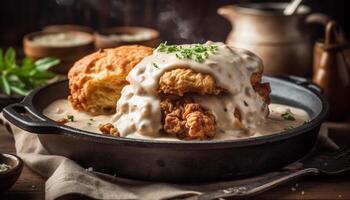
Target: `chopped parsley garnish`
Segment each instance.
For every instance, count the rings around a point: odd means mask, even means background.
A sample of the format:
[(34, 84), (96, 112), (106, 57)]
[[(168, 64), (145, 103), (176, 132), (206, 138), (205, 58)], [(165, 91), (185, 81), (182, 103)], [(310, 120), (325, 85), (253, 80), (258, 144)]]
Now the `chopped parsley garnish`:
[(11, 167), (12, 166), (2, 163), (4, 164), (0, 164), (0, 172), (4, 172), (10, 169)]
[(67, 115), (67, 117), (68, 121), (72, 122), (76, 121), (74, 119), (74, 115)]
[(94, 119), (92, 118), (89, 119), (90, 121), (94, 121)]
[(165, 42), (159, 45), (155, 50), (156, 51), (162, 52), (170, 54), (171, 53), (175, 53), (175, 55), (178, 59), (183, 60), (187, 59), (192, 60), (193, 60), (200, 63), (202, 62), (209, 57), (210, 54), (214, 54), (218, 51), (218, 47), (217, 45), (213, 45), (197, 44), (187, 46), (173, 45), (169, 45)]
[(289, 111), (284, 112), (286, 113), (281, 114), (281, 117), (286, 120), (293, 121), (295, 120), (295, 117), (292, 115), (294, 114)]
[(153, 63), (153, 66), (158, 69), (159, 69), (159, 66), (155, 63)]
[(283, 129), (287, 131), (288, 130), (294, 129), (294, 126), (288, 126), (285, 128)]
[(247, 107), (248, 107), (248, 103), (245, 101), (243, 101), (244, 105)]
[(87, 122), (87, 125), (90, 126), (93, 124), (91, 122)]

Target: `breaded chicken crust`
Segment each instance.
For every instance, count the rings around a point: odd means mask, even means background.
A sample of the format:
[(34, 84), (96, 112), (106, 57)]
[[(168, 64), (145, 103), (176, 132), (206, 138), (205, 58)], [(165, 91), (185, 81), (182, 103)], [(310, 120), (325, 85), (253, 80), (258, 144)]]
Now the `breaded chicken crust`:
[(271, 102), (270, 96), (269, 96), (271, 92), (271, 88), (269, 83), (261, 83), (262, 79), (263, 68), (262, 68), (257, 72), (253, 73), (250, 79), (250, 81), (255, 92), (257, 92), (259, 95), (263, 100), (266, 104), (270, 104)]
[(202, 95), (207, 94), (213, 94), (217, 95), (224, 90), (216, 86), (215, 80), (211, 75), (199, 73), (187, 68), (178, 68), (166, 72), (159, 78), (159, 84), (158, 93), (171, 94), (182, 96), (186, 93), (197, 93)]
[(187, 98), (185, 98), (178, 100), (174, 100), (166, 99), (162, 100), (160, 104), (162, 112), (163, 129), (166, 133), (175, 135), (182, 139), (202, 139), (211, 138), (215, 136), (216, 128), (216, 124), (214, 115), (210, 112), (206, 110), (198, 104)]
[[(218, 95), (222, 92), (226, 92), (221, 87), (216, 86), (214, 78), (208, 74), (204, 74), (185, 68), (178, 68), (165, 72), (159, 79), (158, 93), (164, 100), (161, 101), (162, 116), (163, 122), (163, 129), (166, 133), (173, 134), (180, 138), (189, 139), (199, 139), (212, 138), (215, 134), (216, 124), (214, 115), (210, 111), (206, 110), (199, 104), (194, 102), (187, 97), (186, 97), (188, 93), (196, 93), (202, 95)], [(271, 90), (269, 83), (261, 83), (262, 77), (262, 68), (251, 75), (250, 80), (252, 86), (266, 104), (270, 104), (270, 99), (269, 95)], [(234, 115), (237, 120), (236, 123), (237, 127), (244, 127), (241, 123), (241, 111), (236, 107)]]
[(70, 95), (68, 98), (74, 108), (74, 109), (87, 112), (94, 115), (101, 114), (109, 114), (115, 112), (116, 103), (120, 96), (121, 91), (124, 86), (128, 84), (128, 83), (125, 79), (131, 69), (141, 61), (145, 57), (152, 54), (152, 48), (136, 45), (130, 45), (128, 46), (122, 46), (117, 48), (100, 50), (83, 58), (76, 62), (70, 70), (68, 74), (69, 81)]
[[(202, 95), (206, 94), (210, 94), (217, 95), (225, 90), (215, 85), (215, 79), (211, 75), (193, 71), (192, 69), (184, 68), (178, 68), (166, 72), (160, 77), (159, 82), (158, 93), (168, 94), (180, 96), (184, 96), (185, 93), (197, 93)], [(263, 67), (257, 72), (253, 73), (250, 79), (253, 89), (256, 91), (266, 104), (270, 104), (271, 101), (269, 96), (271, 89), (269, 83), (261, 83)]]

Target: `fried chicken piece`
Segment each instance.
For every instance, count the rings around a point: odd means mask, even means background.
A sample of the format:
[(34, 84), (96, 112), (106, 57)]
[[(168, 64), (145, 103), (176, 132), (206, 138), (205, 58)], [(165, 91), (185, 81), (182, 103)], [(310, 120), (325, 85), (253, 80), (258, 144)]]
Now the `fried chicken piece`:
[(151, 48), (137, 45), (131, 45), (129, 46), (123, 46), (113, 49), (108, 49), (100, 50), (83, 58), (76, 62), (70, 70), (68, 74), (69, 81), (70, 95), (68, 98), (74, 108), (74, 109), (87, 112), (94, 115), (101, 114), (109, 114), (115, 112), (116, 103), (120, 96), (121, 91), (124, 86), (128, 84), (128, 83), (125, 79), (131, 69), (145, 57), (153, 53)]
[(250, 76), (250, 81), (255, 92), (257, 92), (259, 95), (263, 100), (266, 104), (270, 104), (271, 102), (270, 96), (269, 96), (271, 92), (271, 88), (269, 83), (261, 83), (262, 79), (263, 68), (262, 68), (257, 72), (253, 73), (251, 77)]
[(120, 135), (117, 129), (110, 123), (105, 123), (107, 124), (100, 124), (99, 126), (99, 130), (104, 134), (108, 135), (117, 136), (119, 137)]
[(207, 94), (214, 94), (216, 95), (223, 91), (223, 89), (216, 86), (214, 78), (210, 75), (196, 72), (191, 69), (182, 68), (178, 68), (166, 72), (159, 78), (159, 84), (158, 93), (171, 94), (182, 96), (186, 93), (198, 93), (202, 95)]
[[(210, 75), (197, 72), (195, 72), (191, 69), (182, 68), (178, 68), (166, 72), (161, 76), (159, 80), (159, 84), (158, 93), (168, 94), (180, 96), (184, 96), (185, 93), (197, 93), (202, 95), (207, 94), (212, 94), (217, 95), (224, 91), (224, 89), (216, 86), (214, 78)], [(262, 98), (265, 103), (270, 104), (271, 101), (269, 96), (271, 89), (269, 83), (261, 83), (262, 77), (262, 68), (257, 72), (253, 73), (250, 79), (253, 88)]]
[(271, 90), (271, 88), (269, 83), (260, 83), (253, 85), (254, 90), (258, 93), (266, 104), (270, 104), (271, 102), (270, 95), (269, 97)]
[(214, 137), (216, 130), (216, 124), (214, 115), (210, 112), (201, 107), (198, 103), (194, 103), (194, 102), (188, 99), (184, 99), (172, 101), (167, 99), (161, 101), (160, 105), (162, 110), (163, 128), (166, 133), (173, 134), (180, 138), (189, 139), (203, 139), (210, 138)]

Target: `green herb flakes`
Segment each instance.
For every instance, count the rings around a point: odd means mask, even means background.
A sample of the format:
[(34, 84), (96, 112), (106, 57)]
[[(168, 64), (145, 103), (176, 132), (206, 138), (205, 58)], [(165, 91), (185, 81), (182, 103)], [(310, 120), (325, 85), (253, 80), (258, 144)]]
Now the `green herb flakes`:
[(284, 112), (286, 113), (281, 114), (281, 117), (286, 120), (292, 121), (296, 121), (295, 120), (294, 114), (289, 111)]
[(3, 163), (1, 164), (0, 165), (0, 172), (4, 172), (12, 168), (10, 167), (12, 166)]
[(287, 126), (287, 127), (283, 129), (286, 131), (294, 129), (294, 126)]
[(159, 69), (159, 66), (155, 63), (153, 63), (153, 66), (158, 69)]
[(174, 45), (169, 45), (165, 42), (159, 45), (155, 50), (155, 51), (162, 52), (170, 54), (171, 53), (175, 53), (175, 55), (178, 59), (183, 60), (187, 59), (189, 60), (193, 60), (200, 63), (202, 62), (209, 57), (210, 54), (215, 54), (218, 50), (218, 46), (216, 45), (212, 45), (198, 44), (186, 46)]
[(68, 121), (73, 122), (75, 122), (74, 115), (67, 115), (67, 117)]

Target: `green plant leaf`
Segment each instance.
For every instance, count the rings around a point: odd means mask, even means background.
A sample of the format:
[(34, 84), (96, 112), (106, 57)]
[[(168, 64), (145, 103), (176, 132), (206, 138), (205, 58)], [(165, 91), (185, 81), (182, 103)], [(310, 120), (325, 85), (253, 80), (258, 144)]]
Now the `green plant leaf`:
[(8, 80), (11, 82), (19, 82), (20, 81), (19, 77), (15, 74), (11, 74), (8, 76)]
[(19, 95), (25, 96), (29, 94), (30, 91), (22, 89), (23, 88), (18, 87), (13, 85), (13, 86), (10, 87), (13, 92)]
[(6, 95), (10, 95), (11, 93), (10, 85), (5, 74), (4, 73), (1, 77), (2, 87), (3, 85), (3, 91)]
[(51, 67), (59, 63), (59, 59), (50, 58), (46, 58), (40, 59), (35, 62), (29, 58), (25, 58), (17, 65), (16, 57), (16, 53), (13, 48), (9, 48), (5, 53), (0, 49), (0, 93), (3, 93), (7, 95), (15, 94), (22, 95), (26, 95), (32, 90), (47, 83), (47, 81), (55, 76), (54, 72), (46, 71)]
[(53, 66), (59, 64), (60, 61), (59, 60), (54, 58), (49, 58), (49, 57), (47, 58), (43, 58), (38, 60), (34, 63), (35, 65), (37, 70), (40, 71), (45, 71), (47, 70)]
[(6, 65), (6, 68), (12, 68), (16, 67), (16, 55), (15, 50), (11, 47), (8, 49), (7, 50), (4, 56), (4, 61)]
[(35, 66), (32, 59), (31, 58), (27, 58), (27, 57), (23, 59), (21, 64), (21, 68), (27, 68), (25, 69), (30, 68), (31, 68), (31, 69), (35, 67)]
[(54, 77), (55, 75), (55, 74), (49, 71), (31, 71), (30, 77), (32, 78), (39, 79), (49, 79)]

